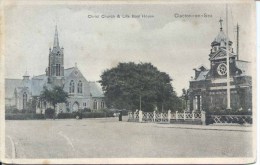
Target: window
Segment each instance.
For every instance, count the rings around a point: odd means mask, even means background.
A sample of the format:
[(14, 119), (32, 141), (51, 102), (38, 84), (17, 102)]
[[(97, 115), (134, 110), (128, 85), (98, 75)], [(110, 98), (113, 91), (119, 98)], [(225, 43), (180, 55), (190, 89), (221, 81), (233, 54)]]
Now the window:
[(97, 108), (97, 102), (98, 101), (94, 100), (93, 109), (96, 110)]
[(60, 64), (56, 64), (56, 76), (60, 76)]
[(27, 104), (27, 95), (24, 91), (23, 98), (23, 109), (25, 109)]
[(101, 103), (101, 107), (103, 110), (104, 106), (104, 101), (102, 99)]
[(83, 84), (82, 86), (82, 81), (79, 81), (78, 83), (77, 92), (82, 94), (82, 93), (83, 89), (82, 91)]
[(69, 89), (69, 93), (74, 93), (74, 82), (75, 81), (71, 80)]

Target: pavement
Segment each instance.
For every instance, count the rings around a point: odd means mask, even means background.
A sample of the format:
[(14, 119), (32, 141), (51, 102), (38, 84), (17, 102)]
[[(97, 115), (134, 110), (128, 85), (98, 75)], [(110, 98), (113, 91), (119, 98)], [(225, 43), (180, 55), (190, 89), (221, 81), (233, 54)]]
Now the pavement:
[(224, 124), (206, 125), (197, 125), (179, 124), (164, 124), (166, 123), (159, 124), (161, 123), (157, 123), (155, 124), (159, 127), (170, 128), (189, 129), (204, 130), (210, 130), (227, 131), (237, 131), (248, 132), (252, 132), (253, 130), (252, 125), (232, 125)]

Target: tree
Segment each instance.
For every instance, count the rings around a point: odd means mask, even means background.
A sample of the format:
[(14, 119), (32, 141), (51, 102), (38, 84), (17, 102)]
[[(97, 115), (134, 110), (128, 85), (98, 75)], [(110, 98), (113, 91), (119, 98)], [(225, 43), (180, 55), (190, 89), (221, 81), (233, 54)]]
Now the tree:
[(28, 113), (36, 113), (36, 109), (37, 99), (36, 97), (32, 97), (32, 99), (30, 99), (27, 103), (27, 108), (26, 109)]
[(40, 96), (40, 100), (43, 101), (49, 102), (49, 103), (53, 105), (54, 109), (55, 109), (57, 104), (60, 103), (65, 103), (67, 102), (68, 94), (68, 93), (64, 91), (62, 87), (56, 86), (51, 90), (50, 90), (46, 87), (44, 87), (44, 89), (41, 94)]
[(187, 110), (189, 97), (189, 90), (186, 90), (184, 87), (182, 90), (182, 94), (181, 98), (185, 101), (185, 104), (184, 109)]
[(102, 73), (100, 82), (105, 93), (106, 105), (110, 108), (126, 109), (130, 110), (141, 109), (145, 111), (153, 111), (156, 107), (160, 110), (177, 108), (181, 107), (180, 100), (176, 95), (171, 84), (172, 80), (169, 75), (164, 72), (161, 72), (155, 67), (150, 63), (142, 63), (136, 64), (132, 62), (127, 63), (119, 63), (118, 66), (107, 70)]

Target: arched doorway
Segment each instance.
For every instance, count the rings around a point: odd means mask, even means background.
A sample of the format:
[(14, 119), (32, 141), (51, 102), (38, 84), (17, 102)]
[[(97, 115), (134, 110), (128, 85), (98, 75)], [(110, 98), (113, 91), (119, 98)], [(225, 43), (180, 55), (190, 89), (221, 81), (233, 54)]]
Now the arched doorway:
[(79, 103), (78, 102), (74, 102), (73, 106), (72, 107), (73, 111), (78, 111), (79, 107)]

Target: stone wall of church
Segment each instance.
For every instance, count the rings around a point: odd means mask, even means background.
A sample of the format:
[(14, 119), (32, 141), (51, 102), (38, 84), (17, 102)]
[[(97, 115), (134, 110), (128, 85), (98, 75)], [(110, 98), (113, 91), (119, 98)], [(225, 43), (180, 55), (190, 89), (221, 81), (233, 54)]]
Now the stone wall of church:
[(5, 106), (7, 107), (11, 107), (16, 106), (15, 102), (15, 98), (13, 97), (11, 98), (5, 98)]
[(18, 110), (27, 109), (27, 105), (30, 99), (31, 99), (30, 90), (29, 92), (28, 88), (24, 88), (19, 92), (17, 93), (15, 97), (15, 101), (16, 107)]
[(88, 108), (91, 109), (91, 99), (88, 97), (82, 98), (74, 97), (70, 97), (68, 100), (68, 102), (66, 106), (66, 112), (71, 112), (76, 111), (80, 109), (83, 110), (84, 108)]

